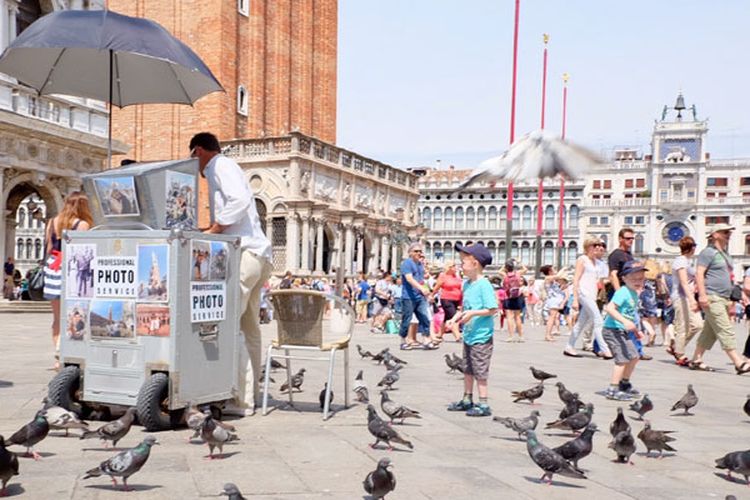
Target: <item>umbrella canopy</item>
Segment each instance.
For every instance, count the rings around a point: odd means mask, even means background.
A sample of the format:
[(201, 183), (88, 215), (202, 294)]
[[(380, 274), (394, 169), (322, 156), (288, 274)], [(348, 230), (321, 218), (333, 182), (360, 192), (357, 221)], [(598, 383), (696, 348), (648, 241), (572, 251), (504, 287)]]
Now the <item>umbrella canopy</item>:
[(461, 185), (459, 189), (464, 188), (474, 183), (485, 182), (493, 183), (503, 181), (533, 180), (545, 177), (554, 177), (558, 174), (566, 178), (575, 179), (580, 178), (586, 171), (603, 162), (597, 155), (582, 147), (568, 142), (550, 133), (539, 130), (528, 134), (512, 144), (510, 148), (500, 156), (486, 160), (479, 165)]
[(170, 103), (191, 104), (208, 93), (224, 90), (206, 65), (189, 47), (174, 37), (162, 26), (150, 20), (132, 17), (105, 10), (67, 10), (50, 13), (36, 21), (11, 43), (0, 58), (0, 72), (10, 75), (42, 94), (59, 94), (86, 97), (109, 102), (119, 107), (144, 103)]

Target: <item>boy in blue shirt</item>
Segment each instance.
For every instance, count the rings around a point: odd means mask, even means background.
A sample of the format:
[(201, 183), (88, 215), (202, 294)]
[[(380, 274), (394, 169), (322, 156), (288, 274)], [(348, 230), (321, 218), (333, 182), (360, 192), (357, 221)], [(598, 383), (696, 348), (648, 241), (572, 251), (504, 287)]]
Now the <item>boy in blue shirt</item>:
[[(483, 269), (493, 261), (489, 251), (481, 244), (465, 246), (457, 244), (455, 248), (460, 253), (463, 274), (466, 278), (463, 285), (463, 310), (457, 313), (446, 325), (449, 329), (455, 324), (463, 325), (463, 351), (466, 367), (464, 374), (464, 393), (462, 399), (449, 405), (448, 411), (465, 411), (467, 416), (491, 416), (491, 411), (488, 402), (488, 382), (489, 368), (493, 350), (494, 317), (498, 308), (497, 297), (489, 280), (483, 276)], [(473, 403), (473, 388), (475, 379), (479, 396), (479, 404)]]
[(639, 339), (644, 338), (639, 328), (640, 319), (638, 313), (638, 295), (644, 286), (646, 268), (639, 261), (627, 261), (620, 272), (625, 285), (617, 290), (610, 301), (604, 308), (607, 315), (604, 321), (602, 335), (613, 356), (615, 364), (612, 374), (610, 385), (605, 392), (606, 398), (622, 401), (630, 400), (631, 396), (639, 394), (631, 385), (630, 378), (640, 357), (636, 344), (629, 332)]

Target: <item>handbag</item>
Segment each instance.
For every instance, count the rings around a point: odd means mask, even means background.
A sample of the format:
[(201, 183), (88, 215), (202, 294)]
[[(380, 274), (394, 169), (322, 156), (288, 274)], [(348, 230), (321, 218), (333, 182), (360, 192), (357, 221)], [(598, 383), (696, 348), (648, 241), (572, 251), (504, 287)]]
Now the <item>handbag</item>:
[(44, 269), (39, 266), (31, 277), (29, 281), (28, 288), (28, 292), (31, 299), (37, 301), (43, 299), (44, 293)]
[(733, 302), (738, 302), (742, 301), (743, 295), (743, 291), (741, 286), (739, 285), (734, 285), (732, 288), (729, 299)]

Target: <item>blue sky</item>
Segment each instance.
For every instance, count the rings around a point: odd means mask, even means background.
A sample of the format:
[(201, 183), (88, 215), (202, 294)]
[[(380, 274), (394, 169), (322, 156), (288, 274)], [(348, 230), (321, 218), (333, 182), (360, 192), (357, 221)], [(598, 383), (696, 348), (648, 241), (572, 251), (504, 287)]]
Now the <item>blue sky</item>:
[(155, 253), (159, 267), (160, 274), (165, 278), (168, 273), (168, 255), (169, 245), (138, 245), (138, 283), (149, 283), (152, 260), (152, 254)]
[[(561, 131), (562, 73), (570, 72), (567, 137), (598, 151), (608, 152), (617, 145), (637, 145), (648, 154), (651, 130), (665, 103), (672, 106), (681, 88), (688, 107), (695, 103), (699, 118), (709, 117), (708, 150), (713, 158), (750, 157), (750, 85), (750, 37), (745, 33), (750, 17), (750, 3), (745, 0), (673, 0), (616, 2), (595, 0), (521, 0), (516, 137), (539, 127), (542, 65), (542, 33), (550, 33), (548, 83), (547, 129)], [(339, 3), (338, 114), (338, 145), (396, 166), (435, 165), (435, 161), (469, 168), (507, 148), (509, 135), (513, 18), (513, 0), (379, 0), (375, 2), (344, 0)]]

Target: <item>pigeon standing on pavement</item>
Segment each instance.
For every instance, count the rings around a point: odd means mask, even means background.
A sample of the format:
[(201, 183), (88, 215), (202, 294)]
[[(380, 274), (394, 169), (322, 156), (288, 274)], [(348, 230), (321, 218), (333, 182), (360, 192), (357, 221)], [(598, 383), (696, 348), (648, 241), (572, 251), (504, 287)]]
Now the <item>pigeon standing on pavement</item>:
[(290, 385), (290, 381), (285, 382), (280, 389), (281, 392), (292, 391), (296, 389), (297, 391), (301, 392), (301, 387), (304, 381), (304, 374), (307, 370), (305, 368), (301, 368), (296, 374), (292, 376)]
[[(328, 385), (329, 384), (325, 383), (323, 388), (319, 394), (319, 397), (320, 409), (323, 410), (325, 405), (325, 397)], [(333, 390), (331, 389), (328, 400), (329, 405), (329, 409), (333, 400), (334, 394)]]
[(369, 358), (367, 357), (372, 358), (373, 354), (368, 350), (363, 350), (360, 344), (356, 344), (356, 347), (358, 352), (362, 359)]
[(558, 376), (548, 373), (542, 370), (537, 369), (531, 365), (530, 368), (533, 377), (538, 381), (543, 382), (548, 379), (555, 378)]
[(278, 369), (286, 369), (286, 365), (283, 364), (273, 358), (271, 358), (271, 367), (272, 371)]
[(532, 459), (545, 473), (540, 480), (548, 479), (548, 484), (552, 484), (552, 478), (554, 474), (559, 474), (567, 477), (585, 479), (587, 478), (583, 473), (577, 470), (566, 460), (559, 454), (538, 441), (535, 431), (531, 430), (526, 432), (527, 440), (527, 450), (529, 455)]
[(112, 441), (114, 447), (116, 447), (118, 442), (129, 432), (135, 419), (135, 407), (129, 407), (123, 416), (118, 419), (103, 425), (97, 429), (92, 431), (86, 431), (81, 435), (80, 439), (86, 439), (98, 437), (105, 442), (105, 447), (107, 441)]
[(693, 415), (688, 411), (697, 405), (699, 400), (693, 388), (692, 384), (688, 384), (686, 394), (678, 401), (672, 406), (671, 411), (674, 411), (678, 409), (684, 409), (684, 415)]
[(400, 419), (400, 423), (402, 424), (406, 418), (412, 418), (421, 419), (422, 417), (418, 411), (411, 409), (404, 405), (391, 400), (387, 391), (383, 390), (380, 392), (381, 396), (381, 408), (386, 415), (390, 418), (390, 422), (393, 423), (395, 419)]
[(397, 360), (392, 357), (386, 357), (384, 360), (384, 364), (387, 370), (392, 370), (402, 365)]
[(630, 457), (636, 452), (636, 444), (635, 439), (630, 431), (630, 430), (619, 432), (608, 445), (609, 448), (614, 450), (617, 455), (617, 461), (623, 463), (628, 462), (626, 463), (634, 464), (630, 461)]
[(557, 453), (567, 460), (572, 462), (576, 470), (581, 470), (578, 466), (578, 461), (589, 455), (593, 449), (593, 434), (599, 430), (595, 423), (590, 423), (581, 434), (581, 435), (553, 449)]
[(16, 454), (7, 450), (5, 446), (4, 436), (0, 435), (0, 483), (1, 481), (0, 497), (7, 495), (6, 488), (7, 484), (12, 477), (19, 474), (19, 463)]
[(535, 430), (538, 424), (540, 413), (538, 410), (533, 410), (529, 416), (523, 418), (501, 417), (499, 416), (493, 417), (493, 420), (498, 422), (517, 433), (519, 440), (522, 440), (525, 433), (529, 430)]
[(368, 430), (377, 440), (369, 446), (373, 448), (382, 441), (386, 443), (389, 450), (393, 449), (391, 441), (396, 443), (406, 445), (409, 449), (413, 449), (413, 444), (409, 441), (403, 438), (389, 425), (379, 417), (373, 405), (369, 403), (367, 408), (368, 414)]
[(355, 393), (359, 402), (368, 403), (369, 401), (369, 392), (366, 384), (363, 379), (363, 370), (360, 370), (357, 375), (355, 379), (355, 385), (353, 390)]
[(446, 353), (444, 356), (445, 362), (449, 369), (448, 373), (454, 373), (458, 370), (460, 370), (460, 366), (458, 362), (451, 357), (451, 355)]
[(209, 448), (209, 454), (207, 458), (212, 459), (217, 458), (213, 452), (216, 447), (219, 451), (219, 455), (223, 455), (223, 445), (228, 442), (234, 441), (239, 439), (237, 435), (232, 433), (216, 423), (212, 417), (209, 410), (204, 411), (205, 418), (201, 428), (201, 437), (208, 446)]
[(716, 464), (716, 468), (727, 470), (727, 479), (731, 480), (733, 472), (743, 475), (746, 482), (750, 487), (750, 450), (727, 453), (725, 456), (715, 460)]
[[(206, 414), (193, 404), (188, 403), (185, 416), (187, 426), (195, 432), (188, 440), (189, 443), (194, 439), (200, 436), (203, 423), (206, 417)], [(235, 432), (235, 427), (230, 424), (216, 420), (215, 421), (216, 424), (231, 432)]]
[(245, 500), (245, 497), (241, 493), (237, 486), (233, 483), (227, 483), (223, 486), (223, 490), (218, 494), (221, 496), (227, 496), (229, 500)]
[(594, 409), (593, 404), (588, 403), (583, 410), (576, 413), (564, 419), (551, 422), (546, 425), (546, 429), (556, 429), (569, 430), (575, 433), (581, 429), (584, 429), (591, 421)]
[(391, 466), (391, 460), (388, 458), (381, 458), (378, 462), (376, 469), (368, 474), (363, 482), (363, 486), (366, 492), (371, 495), (374, 500), (384, 499), (386, 495), (394, 490), (396, 486), (396, 480), (394, 474), (387, 468)]
[(382, 361), (387, 364), (389, 363), (394, 364), (400, 364), (405, 365), (409, 364), (406, 361), (399, 358), (390, 352), (389, 349), (382, 353)]
[(378, 384), (377, 383), (378, 387), (384, 387), (388, 390), (392, 390), (392, 385), (396, 383), (400, 378), (399, 372), (403, 365), (397, 365), (393, 370), (389, 370), (384, 376)]
[(452, 353), (452, 358), (457, 365), (457, 370), (461, 372), (462, 373), (464, 373), (466, 369), (466, 359), (463, 357), (459, 356), (455, 353)]
[(104, 474), (109, 475), (114, 485), (117, 486), (116, 477), (121, 477), (124, 485), (124, 490), (128, 491), (127, 479), (141, 469), (149, 458), (151, 447), (156, 444), (158, 444), (155, 437), (148, 435), (140, 444), (134, 448), (122, 451), (113, 457), (103, 462), (97, 467), (87, 471), (83, 479), (87, 479), (100, 476)]
[(515, 403), (524, 400), (528, 400), (532, 404), (534, 404), (534, 401), (542, 396), (544, 391), (544, 387), (543, 383), (541, 383), (529, 389), (521, 391), (512, 391), (510, 395), (514, 398), (513, 402)]
[(564, 408), (560, 412), (559, 419), (564, 419), (576, 413), (585, 407), (585, 403), (582, 402), (579, 398), (579, 393), (573, 393), (572, 398), (569, 402), (565, 404)]
[(610, 425), (609, 429), (611, 434), (613, 438), (619, 433), (623, 431), (630, 431), (630, 426), (626, 420), (624, 416), (622, 408), (618, 406), (617, 411), (617, 415), (614, 421)]
[(562, 382), (558, 382), (554, 385), (556, 385), (558, 389), (558, 395), (561, 401), (566, 405), (570, 403), (576, 399), (575, 395), (570, 391), (566, 388)]
[(639, 415), (641, 421), (643, 419), (644, 415), (650, 411), (653, 410), (654, 406), (648, 395), (649, 394), (644, 394), (641, 400), (634, 402), (630, 405), (629, 409), (635, 412)]
[(75, 429), (88, 430), (89, 424), (81, 420), (75, 413), (58, 406), (52, 405), (49, 404), (45, 397), (44, 404), (44, 409), (50, 430), (65, 430), (65, 437), (69, 436), (69, 429)]
[(386, 347), (378, 353), (372, 356), (372, 360), (378, 362), (378, 364), (382, 363), (383, 359), (384, 361), (384, 357), (390, 350), (390, 348)]
[(647, 456), (650, 456), (651, 449), (659, 451), (659, 458), (662, 458), (664, 451), (676, 452), (677, 450), (667, 443), (675, 441), (675, 438), (667, 435), (675, 431), (660, 431), (651, 429), (650, 423), (647, 420), (643, 429), (638, 433), (637, 437), (643, 442), (647, 449)]
[(37, 444), (47, 436), (49, 431), (49, 425), (46, 418), (46, 414), (44, 410), (39, 410), (32, 421), (25, 425), (10, 437), (6, 442), (9, 445), (21, 445), (27, 448), (26, 456), (32, 456), (35, 460), (39, 460), (40, 455), (33, 450), (33, 446)]

